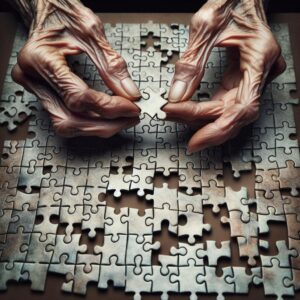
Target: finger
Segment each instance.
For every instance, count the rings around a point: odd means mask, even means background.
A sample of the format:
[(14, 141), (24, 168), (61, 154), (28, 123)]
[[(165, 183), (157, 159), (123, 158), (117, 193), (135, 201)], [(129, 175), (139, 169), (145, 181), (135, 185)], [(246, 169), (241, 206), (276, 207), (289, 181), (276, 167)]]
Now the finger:
[(85, 118), (69, 111), (50, 87), (26, 75), (17, 64), (13, 69), (12, 74), (14, 80), (25, 87), (29, 91), (35, 94), (39, 99), (45, 110), (49, 113), (55, 130), (59, 135), (67, 137), (82, 135), (91, 135), (108, 138), (123, 129), (136, 125), (140, 121), (136, 118), (121, 118), (114, 120), (105, 120), (98, 118)]
[[(253, 70), (248, 67), (244, 72), (243, 77), (237, 90), (233, 89), (236, 93), (236, 104), (227, 106), (222, 116), (212, 123), (208, 124), (197, 132), (190, 140), (188, 146), (189, 151), (192, 152), (198, 151), (211, 146), (219, 145), (236, 136), (242, 127), (254, 121), (258, 117), (259, 107), (259, 103), (258, 101), (260, 94), (262, 82), (262, 72), (258, 72), (257, 70)], [(233, 96), (229, 91), (228, 95)]]
[(260, 71), (260, 67), (256, 67), (255, 70), (252, 66), (247, 66), (244, 70), (242, 79), (238, 88), (237, 92), (236, 103), (240, 103), (242, 105), (245, 119), (249, 123), (253, 121), (258, 117), (259, 109), (259, 100), (266, 78), (266, 73), (262, 68)]
[(124, 59), (117, 53), (111, 48), (106, 47), (102, 46), (102, 48), (94, 51), (89, 51), (88, 54), (97, 67), (99, 73), (101, 77), (108, 87), (117, 95), (121, 96), (125, 98), (133, 101), (138, 100), (141, 96), (140, 92), (137, 86), (131, 78), (127, 69), (127, 65)]
[(188, 151), (192, 153), (212, 146), (219, 145), (232, 138), (236, 136), (242, 127), (248, 123), (248, 120), (245, 120), (244, 106), (240, 104), (237, 104), (232, 107), (229, 107), (220, 118), (211, 123), (210, 123), (199, 130), (193, 135), (188, 144)]
[(113, 136), (122, 130), (132, 127), (138, 124), (139, 119), (134, 119), (122, 118), (111, 120), (100, 120), (102, 119), (95, 120), (83, 118), (78, 117), (74, 116), (68, 120), (67, 126), (62, 129), (62, 125), (58, 128), (56, 128), (56, 132), (62, 136), (66, 137), (85, 136), (96, 136), (104, 138), (108, 138)]
[(84, 112), (89, 111), (96, 112), (102, 116), (107, 118), (128, 117), (139, 116), (139, 108), (130, 101), (124, 98), (120, 97), (111, 96), (104, 93), (95, 91), (89, 88), (85, 82), (70, 70), (63, 54), (56, 50), (56, 48), (35, 45), (34, 47), (24, 47), (18, 58), (19, 67), (27, 74), (36, 74), (46, 81), (59, 95), (69, 109), (74, 112)]
[(195, 91), (199, 85), (202, 78), (204, 74), (205, 66), (208, 59), (210, 53), (213, 47), (213, 43), (208, 40), (205, 36), (209, 34), (202, 24), (198, 30), (200, 32), (195, 32), (192, 28), (191, 30), (188, 47), (186, 51), (181, 58), (175, 65), (175, 73), (171, 85), (168, 98), (170, 102), (176, 102), (185, 101), (191, 98)]
[[(262, 72), (258, 72), (247, 67), (243, 72), (243, 76), (238, 87), (230, 90), (221, 96), (225, 106), (224, 114), (215, 121), (205, 126), (195, 133), (193, 137), (189, 140), (188, 149), (191, 152), (199, 151), (212, 146), (219, 145), (232, 138), (238, 134), (242, 127), (248, 124), (256, 119), (258, 115), (258, 102), (259, 94), (262, 78)], [(220, 91), (219, 95), (221, 95)]]
[(108, 87), (116, 94), (130, 100), (135, 100), (140, 99), (141, 95), (137, 86), (130, 77), (125, 60), (111, 47), (107, 41), (103, 25), (99, 18), (92, 12), (88, 9), (80, 10), (81, 18), (87, 22), (84, 22), (85, 30), (90, 39), (86, 39), (86, 36), (83, 36), (80, 42), (84, 46), (84, 50), (96, 66), (100, 75)]
[(200, 119), (207, 120), (215, 119), (223, 113), (224, 109), (224, 102), (215, 100), (217, 101), (198, 102), (194, 101), (187, 101), (179, 104), (177, 103), (168, 103), (163, 109), (167, 114), (168, 118), (180, 119), (188, 121), (192, 121)]
[(79, 99), (84, 103), (86, 103), (86, 107), (91, 111), (95, 111), (99, 113), (101, 117), (108, 119), (114, 119), (120, 117), (136, 117), (140, 115), (140, 111), (139, 107), (129, 100), (120, 96), (111, 96), (101, 92), (99, 92), (89, 88), (81, 95)]
[(233, 0), (229, 4), (224, 1), (218, 1), (216, 2), (207, 2), (192, 18), (190, 26), (190, 30), (189, 41), (187, 49), (175, 66), (175, 74), (171, 86), (168, 98), (170, 102), (175, 102), (184, 101), (190, 99), (199, 85), (204, 73), (206, 64), (212, 49), (216, 45), (218, 37), (230, 19), (228, 16), (230, 15), (233, 7), (235, 5)]
[(233, 88), (229, 90), (226, 89), (222, 87), (220, 87), (211, 99), (212, 102), (217, 101), (222, 101), (224, 106), (224, 109), (228, 106), (234, 105), (236, 101), (237, 96), (238, 88)]

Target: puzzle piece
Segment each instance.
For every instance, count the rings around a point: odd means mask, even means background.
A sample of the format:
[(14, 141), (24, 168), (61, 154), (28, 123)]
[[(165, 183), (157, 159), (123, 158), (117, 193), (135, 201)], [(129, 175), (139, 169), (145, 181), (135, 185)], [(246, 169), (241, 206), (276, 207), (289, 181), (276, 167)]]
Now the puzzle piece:
[(276, 295), (278, 299), (283, 299), (282, 296), (286, 295), (290, 296), (294, 296), (294, 290), (292, 286), (288, 286), (290, 280), (292, 282), (292, 273), (290, 268), (280, 268), (278, 259), (271, 259), (272, 267), (262, 267), (262, 277), (254, 276), (252, 281), (256, 284), (263, 284), (264, 290), (265, 295)]
[(224, 298), (224, 293), (233, 293), (234, 291), (234, 285), (233, 283), (229, 283), (224, 279), (227, 277), (233, 277), (233, 271), (231, 267), (226, 267), (222, 269), (222, 276), (218, 276), (216, 273), (216, 267), (212, 267), (206, 266), (205, 265), (204, 270), (205, 268), (204, 275), (201, 275), (201, 274), (197, 276), (197, 282), (201, 284), (201, 283), (205, 283), (206, 287), (206, 292), (209, 293), (218, 293), (217, 300), (223, 300)]
[(200, 282), (197, 280), (199, 276), (203, 276), (205, 275), (205, 271), (203, 266), (201, 266), (195, 265), (195, 261), (193, 259), (189, 259), (188, 261), (188, 265), (186, 266), (181, 266), (178, 268), (179, 274), (180, 275), (172, 274), (170, 279), (174, 282), (178, 281), (179, 283), (179, 291), (181, 292), (185, 292), (190, 293), (190, 299), (192, 300), (196, 300), (197, 298), (196, 292), (197, 293), (206, 293), (206, 287), (205, 282)]
[(206, 244), (206, 249), (199, 249), (197, 252), (197, 256), (201, 258), (202, 257), (207, 257), (209, 266), (217, 266), (218, 259), (222, 257), (226, 257), (230, 258), (231, 254), (230, 241), (224, 241), (220, 242), (221, 246), (219, 248), (215, 241), (208, 240), (205, 244)]
[(188, 241), (190, 244), (194, 244), (196, 240), (195, 241), (195, 236), (200, 236), (201, 238), (203, 234), (203, 230), (208, 231), (212, 230), (211, 229), (211, 225), (209, 224), (203, 223), (204, 215), (200, 213), (197, 213), (193, 211), (193, 207), (189, 205), (187, 208), (187, 212), (179, 212), (179, 216), (184, 216), (187, 220), (185, 225), (179, 225), (178, 228), (178, 236), (183, 236), (187, 235), (188, 237)]
[(161, 110), (162, 107), (166, 104), (167, 104), (167, 100), (166, 100), (160, 96), (165, 93), (162, 89), (159, 93), (153, 91), (150, 87), (145, 89), (142, 93), (143, 97), (140, 101), (135, 103), (139, 106), (141, 110), (141, 114), (149, 114), (152, 118), (156, 117), (159, 119), (165, 119), (166, 117), (166, 113)]
[(225, 281), (230, 284), (234, 284), (235, 288), (235, 293), (242, 294), (247, 294), (249, 290), (249, 286), (252, 281), (254, 276), (260, 276), (261, 270), (260, 268), (251, 268), (251, 274), (249, 275), (244, 267), (241, 267), (233, 266), (232, 269), (233, 276), (229, 276), (225, 277)]

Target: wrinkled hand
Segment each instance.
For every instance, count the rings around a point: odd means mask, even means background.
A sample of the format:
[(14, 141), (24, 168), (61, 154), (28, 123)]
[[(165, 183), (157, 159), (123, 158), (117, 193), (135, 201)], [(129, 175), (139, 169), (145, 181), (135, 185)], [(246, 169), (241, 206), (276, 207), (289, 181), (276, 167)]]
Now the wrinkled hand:
[[(106, 39), (103, 25), (97, 16), (89, 9), (85, 7), (77, 0), (42, 0), (37, 2), (33, 16), (29, 40), (19, 54), (17, 64), (12, 71), (13, 79), (22, 85), (40, 99), (44, 108), (49, 112), (54, 127), (57, 133), (63, 136), (70, 137), (78, 135), (94, 135), (102, 137), (110, 137), (122, 129), (135, 125), (138, 121), (139, 109), (132, 101), (141, 97), (137, 87), (130, 77), (124, 59), (110, 47)], [(86, 53), (95, 64), (102, 78), (110, 89), (118, 96), (111, 96), (89, 88), (86, 83), (71, 71), (66, 60), (66, 56), (79, 54)]]
[[(190, 34), (188, 48), (176, 65), (175, 73), (169, 95), (169, 103), (164, 107), (169, 119), (185, 122), (190, 125), (201, 124), (202, 128), (197, 131), (189, 141), (188, 149), (191, 153), (215, 145), (219, 145), (237, 135), (242, 127), (256, 120), (259, 115), (259, 100), (264, 86), (267, 81), (271, 80), (284, 71), (285, 63), (279, 46), (268, 27), (261, 0), (240, 0), (236, 1), (226, 0), (209, 0), (192, 18), (190, 26)], [(188, 101), (198, 87), (203, 76), (207, 60), (211, 51), (215, 46), (226, 47), (233, 47), (230, 51), (228, 69), (225, 73), (220, 88), (210, 101), (202, 102)]]

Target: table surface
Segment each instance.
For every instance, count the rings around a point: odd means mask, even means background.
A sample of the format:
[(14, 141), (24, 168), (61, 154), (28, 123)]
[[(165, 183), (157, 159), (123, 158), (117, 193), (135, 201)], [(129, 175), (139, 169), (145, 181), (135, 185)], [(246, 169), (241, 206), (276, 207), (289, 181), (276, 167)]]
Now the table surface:
[[(65, 278), (56, 274), (48, 274), (45, 292), (41, 293), (31, 292), (29, 283), (10, 283), (7, 292), (1, 294), (1, 299), (17, 299), (21, 294), (22, 299), (83, 299), (83, 297), (78, 295), (62, 293), (60, 289)], [(103, 13), (99, 15), (103, 22), (108, 23), (144, 23), (150, 20), (159, 23), (179, 23), (188, 24), (192, 14), (173, 14), (168, 13), (164, 14), (135, 14), (131, 13), (121, 14)], [(17, 20), (16, 16), (9, 13), (0, 13), (0, 87), (1, 90), (13, 41), (16, 28)], [(297, 83), (297, 90), (292, 96), (300, 98), (300, 41), (299, 37), (300, 27), (300, 14), (275, 14), (269, 16), (270, 22), (289, 23), (292, 50), (294, 61)], [(101, 297), (107, 299), (132, 299), (132, 294), (125, 294), (123, 289), (118, 290), (110, 286), (108, 290), (99, 290), (95, 284), (88, 287), (85, 299), (95, 299), (95, 297)], [(225, 172), (224, 179), (225, 186), (230, 186), (234, 189), (238, 188), (242, 185), (247, 187), (251, 195), (254, 185), (254, 172), (242, 175), (239, 180), (234, 179), (231, 174), (229, 167)], [(0, 152), (2, 153), (3, 142), (7, 139), (26, 139), (27, 134), (28, 120), (27, 120), (13, 132), (8, 132), (4, 125), (0, 125)], [(178, 242), (177, 238), (171, 237), (165, 227), (156, 239), (164, 242), (159, 254), (169, 254), (169, 249)], [(248, 296), (234, 295), (228, 295), (225, 299), (263, 299), (264, 295), (262, 286), (254, 286), (251, 290)], [(287, 239), (287, 234), (280, 226), (276, 232), (276, 224), (272, 226), (272, 235), (269, 240)], [(297, 125), (297, 137), (299, 141), (300, 123), (300, 109), (299, 105), (295, 107), (295, 117)], [(214, 231), (213, 235), (209, 236), (209, 239), (222, 240), (224, 229), (219, 232)], [(189, 295), (170, 295), (170, 299), (189, 299)], [(160, 299), (160, 295), (143, 295), (143, 299)], [(232, 257), (237, 257), (237, 262), (241, 263), (239, 258), (237, 246), (233, 251)], [(140, 204), (131, 199), (128, 199), (128, 206), (133, 205), (137, 208)], [(215, 299), (216, 295), (201, 295), (201, 299)], [(217, 218), (209, 211), (207, 211), (208, 219)], [(226, 261), (224, 261), (221, 267), (226, 266)], [(267, 297), (274, 300), (275, 297)], [(275, 247), (272, 252), (276, 253)], [(170, 179), (171, 185), (173, 179)]]

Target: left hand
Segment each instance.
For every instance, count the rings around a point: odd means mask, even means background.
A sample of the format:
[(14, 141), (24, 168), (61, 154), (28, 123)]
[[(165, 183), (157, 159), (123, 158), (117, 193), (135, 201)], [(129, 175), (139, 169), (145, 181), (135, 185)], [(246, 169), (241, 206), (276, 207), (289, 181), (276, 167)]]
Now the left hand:
[[(30, 35), (28, 40), (18, 55), (18, 61), (12, 72), (13, 79), (38, 97), (42, 104), (44, 109), (48, 112), (56, 133), (64, 137), (85, 136), (91, 135), (105, 138), (110, 137), (123, 129), (136, 125), (139, 121), (140, 110), (133, 102), (141, 97), (137, 87), (130, 77), (125, 61), (109, 44), (106, 38), (103, 23), (93, 12), (78, 1), (70, 0), (61, 1), (55, 0), (44, 1), (32, 2), (32, 6), (28, 6), (33, 16)], [(80, 54), (85, 52), (95, 64), (101, 77), (106, 84), (116, 95), (111, 96), (91, 88), (78, 76), (72, 71), (67, 63), (66, 57)]]
[[(203, 126), (191, 138), (188, 145), (188, 152), (195, 152), (211, 146), (219, 145), (236, 136), (244, 126), (256, 120), (259, 115), (259, 100), (266, 82), (271, 80), (284, 71), (286, 65), (281, 53), (280, 47), (270, 30), (265, 17), (262, 0), (246, 0), (232, 1), (228, 0), (214, 1), (209, 0), (192, 18), (190, 26), (190, 34), (188, 48), (181, 58), (176, 64), (175, 73), (169, 94), (169, 103), (163, 108), (169, 119), (193, 125), (197, 124)], [(229, 51), (229, 67), (225, 73), (219, 89), (210, 101), (202, 102), (188, 101), (200, 84), (210, 52), (215, 46), (226, 47), (235, 47)]]

